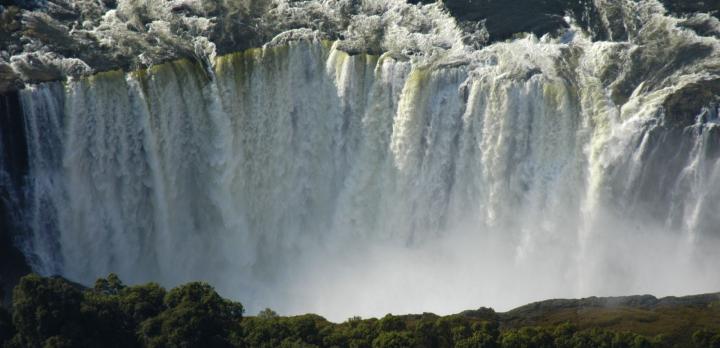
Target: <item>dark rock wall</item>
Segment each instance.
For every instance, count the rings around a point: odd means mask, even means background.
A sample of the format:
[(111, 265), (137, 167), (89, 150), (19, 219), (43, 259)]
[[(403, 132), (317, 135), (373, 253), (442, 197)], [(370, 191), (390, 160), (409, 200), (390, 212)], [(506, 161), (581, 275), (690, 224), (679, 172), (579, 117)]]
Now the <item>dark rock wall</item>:
[(28, 166), (24, 121), (18, 92), (9, 92), (0, 95), (0, 299), (4, 303), (9, 302), (10, 290), (22, 275), (29, 273), (30, 269), (22, 253), (15, 247), (14, 240), (22, 230), (20, 226), (20, 213), (24, 198), (22, 190), (26, 178)]
[(491, 42), (511, 39), (515, 33), (531, 32), (539, 36), (567, 27), (564, 16), (570, 14), (579, 21), (582, 26), (594, 33), (600, 38), (604, 39), (606, 35), (596, 10), (591, 0), (458, 0), (446, 0), (445, 5), (454, 17), (462, 21), (477, 21), (484, 20), (489, 33)]
[(669, 12), (678, 15), (683, 15), (694, 12), (699, 12), (710, 13), (719, 18), (720, 18), (720, 0), (660, 0)]
[[(624, 29), (621, 20), (605, 24), (601, 19), (593, 0), (444, 0), (445, 5), (453, 16), (461, 21), (484, 21), (490, 35), (490, 42), (501, 41), (512, 38), (516, 33), (531, 32), (539, 36), (567, 27), (563, 17), (570, 14), (581, 27), (591, 33), (596, 40), (625, 40), (623, 33)], [(661, 0), (666, 9), (672, 14), (678, 16), (686, 16), (695, 12), (709, 13), (720, 18), (720, 0), (707, 0), (703, 1), (685, 0)], [(436, 0), (407, 0), (412, 3), (432, 3)], [(611, 37), (610, 32), (616, 33)]]

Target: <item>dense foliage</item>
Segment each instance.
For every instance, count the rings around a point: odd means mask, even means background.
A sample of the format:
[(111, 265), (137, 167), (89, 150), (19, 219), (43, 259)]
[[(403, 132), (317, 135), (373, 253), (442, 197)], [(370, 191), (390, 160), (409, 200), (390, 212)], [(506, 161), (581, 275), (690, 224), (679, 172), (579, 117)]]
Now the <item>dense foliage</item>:
[(93, 288), (85, 289), (60, 278), (45, 278), (35, 275), (30, 275), (23, 278), (13, 292), (12, 322), (2, 319), (9, 317), (0, 313), (0, 344), (9, 347), (196, 347), (229, 347), (241, 345), (242, 341), (234, 341), (241, 330), (240, 324), (243, 310), (241, 304), (223, 299), (209, 285), (202, 283), (190, 283), (168, 291), (154, 283), (138, 286), (124, 286), (117, 276), (111, 274), (108, 278), (98, 280)]
[[(492, 309), (484, 308), (443, 317), (431, 314), (396, 316), (389, 314), (380, 319), (363, 319), (355, 317), (337, 325), (312, 314), (284, 318), (268, 308), (253, 317), (243, 317), (243, 305), (222, 298), (207, 284), (194, 282), (167, 291), (154, 283), (137, 286), (126, 286), (113, 274), (104, 279), (99, 279), (93, 288), (86, 289), (60, 278), (45, 278), (35, 275), (25, 276), (14, 290), (12, 313), (0, 307), (0, 347), (7, 347), (311, 347), (361, 347), (376, 348), (415, 347), (500, 348), (588, 348), (601, 347), (614, 348), (683, 347), (688, 345), (663, 334), (650, 337), (637, 334), (596, 328), (582, 330), (570, 323), (547, 326), (525, 327), (508, 327)], [(691, 335), (692, 345), (699, 348), (720, 348), (720, 332), (704, 328)]]

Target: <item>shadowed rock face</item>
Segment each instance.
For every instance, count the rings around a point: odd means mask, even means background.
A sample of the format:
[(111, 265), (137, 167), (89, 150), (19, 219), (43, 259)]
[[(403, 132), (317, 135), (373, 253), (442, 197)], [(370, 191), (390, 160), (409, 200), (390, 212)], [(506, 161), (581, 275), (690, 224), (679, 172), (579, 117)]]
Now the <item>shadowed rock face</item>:
[[(539, 36), (549, 33), (553, 33), (568, 26), (563, 17), (569, 15), (575, 19), (580, 26), (591, 33), (596, 40), (621, 40), (626, 38), (624, 32), (622, 13), (619, 9), (613, 9), (611, 3), (606, 4), (605, 14), (609, 22), (603, 23), (600, 11), (593, 0), (445, 0), (445, 5), (455, 18), (461, 21), (484, 21), (490, 36), (490, 41), (502, 41), (513, 37), (515, 33), (531, 32)], [(661, 0), (662, 3), (671, 14), (678, 16), (686, 16), (695, 12), (709, 13), (720, 17), (720, 0), (700, 1), (674, 0)], [(413, 3), (433, 3), (433, 0), (409, 0)]]
[[(531, 32), (539, 36), (557, 31), (568, 26), (563, 16), (570, 15), (578, 20), (582, 26), (589, 29), (603, 39), (606, 35), (599, 18), (598, 13), (592, 1), (584, 0), (513, 0), (509, 1), (487, 0), (447, 0), (445, 5), (454, 17), (462, 21), (484, 21), (490, 35), (490, 41), (501, 41), (511, 38), (515, 33)], [(417, 2), (430, 3), (434, 1), (413, 1)]]
[(693, 122), (698, 115), (698, 106), (715, 104), (720, 103), (720, 80), (715, 79), (692, 84), (681, 89), (667, 99), (664, 104), (666, 111), (666, 121), (671, 123), (672, 126), (684, 127)]
[(16, 219), (11, 213), (18, 210), (11, 208), (21, 203), (21, 192), (12, 192), (18, 188), (22, 187), (27, 171), (27, 147), (25, 143), (24, 128), (21, 109), (17, 92), (0, 93), (0, 160), (0, 201), (0, 302), (8, 303), (11, 290), (22, 275), (27, 274), (30, 270), (22, 253), (14, 247), (12, 241), (15, 236), (11, 232), (20, 230), (16, 227)]
[(0, 0), (0, 5), (5, 6), (15, 6), (20, 8), (27, 9), (31, 10), (45, 5), (47, 1), (41, 0)]
[(680, 15), (696, 12), (712, 12), (716, 17), (720, 17), (720, 0), (661, 0), (664, 6), (672, 13)]

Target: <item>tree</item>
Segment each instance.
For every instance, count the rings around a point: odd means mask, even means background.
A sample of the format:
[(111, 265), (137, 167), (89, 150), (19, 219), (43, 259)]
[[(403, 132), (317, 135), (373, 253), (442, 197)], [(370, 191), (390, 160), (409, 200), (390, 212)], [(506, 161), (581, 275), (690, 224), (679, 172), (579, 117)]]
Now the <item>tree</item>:
[(277, 312), (269, 308), (265, 308), (265, 309), (260, 311), (257, 316), (259, 317), (257, 318), (262, 318), (266, 319), (271, 318), (277, 318), (278, 316)]
[(350, 322), (351, 328), (351, 338), (349, 341), (350, 347), (359, 348), (366, 348), (371, 347), (373, 340), (378, 336), (379, 332), (379, 320), (375, 319), (370, 319), (357, 322)]
[(412, 337), (409, 332), (381, 332), (378, 337), (373, 340), (372, 345), (373, 348), (404, 348), (411, 347), (415, 344)]
[(148, 284), (123, 288), (119, 301), (120, 310), (132, 319), (136, 326), (148, 319), (156, 316), (165, 310), (164, 300), (166, 295), (165, 289), (155, 283), (148, 283)]
[(221, 298), (208, 283), (192, 282), (174, 289), (167, 293), (164, 300), (165, 310), (157, 316), (143, 322), (140, 327), (139, 334), (141, 342), (148, 347), (232, 347), (232, 337), (239, 333), (243, 310), (242, 304)]
[(573, 348), (572, 341), (573, 336), (577, 332), (577, 328), (573, 325), (567, 322), (557, 326), (554, 331), (553, 334), (555, 338), (554, 340), (556, 347), (561, 348)]
[(435, 346), (440, 347), (454, 347), (459, 342), (470, 337), (472, 333), (467, 317), (460, 315), (449, 315), (451, 316), (439, 317), (435, 322), (434, 334), (435, 336)]
[(496, 348), (497, 346), (496, 339), (487, 333), (483, 332), (475, 332), (469, 337), (461, 340), (457, 342), (455, 346), (458, 348)]
[(404, 321), (401, 317), (393, 316), (392, 314), (388, 314), (379, 321), (380, 326), (380, 330), (384, 332), (399, 331), (405, 330), (406, 326)]
[(254, 318), (248, 318), (243, 320), (242, 323), (245, 345), (252, 347), (278, 347), (285, 338), (290, 337), (290, 330), (286, 323), (279, 318), (264, 318), (256, 317)]
[(318, 323), (325, 321), (325, 319), (319, 316), (310, 314), (287, 318), (290, 331), (293, 339), (299, 340), (307, 344), (314, 345), (319, 345), (323, 342), (320, 336), (320, 331)]
[(17, 331), (16, 336), (13, 340), (13, 344), (28, 347), (43, 347), (46, 343), (56, 347), (63, 346), (59, 343), (79, 345), (82, 340), (83, 326), (80, 310), (82, 299), (81, 291), (63, 279), (59, 278), (45, 278), (32, 274), (22, 278), (13, 293), (13, 323)]
[(101, 278), (97, 280), (93, 289), (89, 289), (84, 292), (83, 302), (81, 306), (81, 312), (85, 321), (86, 337), (91, 346), (104, 347), (135, 347), (140, 345), (135, 334), (140, 321), (136, 320), (122, 305), (122, 298), (126, 288), (115, 274), (111, 274), (105, 279)]
[[(0, 306), (0, 346), (7, 348), (122, 347), (220, 347), (243, 346), (263, 348), (287, 347), (312, 348), (318, 347), (383, 348), (407, 347), (430, 348), (633, 348), (667, 347), (690, 337), (658, 335), (651, 338), (633, 333), (598, 329), (581, 330), (569, 323), (551, 327), (522, 327), (507, 325), (501, 335), (498, 318), (493, 312), (480, 310), (440, 317), (431, 313), (402, 316), (387, 315), (381, 319), (362, 319), (356, 316), (341, 324), (333, 324), (319, 316), (311, 314), (282, 318), (269, 308), (261, 311), (258, 316), (242, 319), (243, 309), (241, 304), (221, 298), (212, 287), (204, 283), (190, 283), (168, 291), (154, 283), (138, 286), (125, 286), (114, 273), (106, 278), (97, 280), (92, 288), (86, 289), (60, 278), (44, 278), (34, 275), (25, 276), (15, 290), (12, 315)], [(720, 348), (720, 333), (703, 328), (691, 337), (697, 348)]]
[(434, 329), (435, 327), (433, 319), (423, 318), (416, 324), (414, 332), (414, 338), (416, 345), (420, 348), (429, 348), (438, 346), (437, 342), (437, 336)]
[(126, 287), (115, 273), (110, 273), (107, 278), (100, 278), (95, 282), (94, 291), (101, 294), (106, 295), (118, 295)]

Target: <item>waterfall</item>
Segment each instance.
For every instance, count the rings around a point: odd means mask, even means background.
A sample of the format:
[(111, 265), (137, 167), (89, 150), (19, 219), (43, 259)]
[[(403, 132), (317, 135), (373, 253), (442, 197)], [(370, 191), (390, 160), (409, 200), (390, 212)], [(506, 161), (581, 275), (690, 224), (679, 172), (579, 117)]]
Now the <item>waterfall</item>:
[[(194, 280), (209, 281), (223, 294), (242, 301), (251, 313), (268, 306), (284, 314), (313, 311), (340, 321), (348, 316), (427, 311), (447, 313), (488, 304), (500, 309), (547, 297), (649, 293), (659, 295), (718, 290), (720, 278), (713, 276), (720, 257), (720, 104), (704, 98), (688, 119), (678, 97), (718, 80), (720, 43), (714, 38), (675, 28), (678, 19), (650, 14), (643, 27), (630, 32), (631, 42), (592, 41), (575, 28), (558, 38), (528, 36), (475, 49), (455, 47), (425, 55), (422, 59), (406, 59), (390, 49), (382, 54), (349, 52), (347, 42), (323, 40), (315, 36), (280, 37), (264, 47), (198, 60), (180, 59), (129, 72), (117, 70), (55, 82), (32, 84), (20, 91), (28, 149), (27, 203), (22, 216), (29, 233), (19, 241), (37, 272), (62, 275), (85, 284), (114, 271), (129, 283), (156, 281), (168, 286)], [(705, 49), (699, 59), (682, 56), (688, 49)]]

